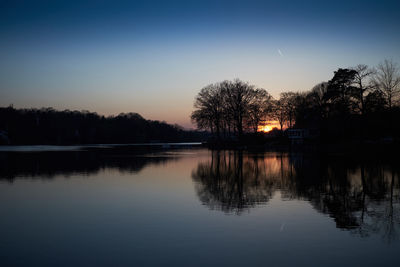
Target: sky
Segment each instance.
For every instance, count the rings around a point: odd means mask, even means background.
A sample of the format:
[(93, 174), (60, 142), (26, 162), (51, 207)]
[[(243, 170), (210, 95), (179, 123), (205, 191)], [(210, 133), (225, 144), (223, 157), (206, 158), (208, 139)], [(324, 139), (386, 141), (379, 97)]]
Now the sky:
[(211, 83), (238, 78), (265, 89), (276, 98), (284, 91), (307, 91), (319, 82), (329, 80), (337, 69), (363, 64), (374, 66), (385, 59), (391, 59), (400, 64), (400, 1), (245, 1), (225, 0), (173, 1), (39, 1), (0, 0), (0, 107), (12, 104), (17, 108), (28, 108), (53, 107), (60, 110), (88, 110), (104, 115), (116, 115), (123, 112), (137, 112), (147, 119), (157, 120), (180, 124), (186, 128), (193, 128), (189, 116), (193, 109), (194, 98), (201, 88)]

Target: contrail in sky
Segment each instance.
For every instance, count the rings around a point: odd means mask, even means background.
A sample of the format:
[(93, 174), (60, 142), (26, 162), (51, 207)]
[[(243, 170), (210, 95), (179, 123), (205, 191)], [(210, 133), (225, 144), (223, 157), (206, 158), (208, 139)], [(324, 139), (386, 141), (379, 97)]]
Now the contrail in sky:
[(284, 56), (283, 55), (280, 49), (278, 49), (278, 52), (280, 56)]

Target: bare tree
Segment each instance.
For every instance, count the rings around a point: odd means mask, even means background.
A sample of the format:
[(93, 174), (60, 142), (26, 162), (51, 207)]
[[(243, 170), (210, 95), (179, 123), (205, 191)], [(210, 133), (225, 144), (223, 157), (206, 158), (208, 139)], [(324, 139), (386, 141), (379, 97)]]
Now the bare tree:
[(372, 75), (376, 73), (376, 71), (363, 64), (360, 64), (353, 68), (352, 69), (356, 71), (356, 73), (354, 77), (354, 89), (355, 89), (354, 93), (354, 97), (357, 99), (359, 108), (361, 114), (365, 114), (366, 109), (365, 100), (366, 94), (371, 91), (374, 87), (373, 82), (372, 84), (371, 79)]
[(328, 82), (321, 82), (313, 87), (310, 94), (309, 95), (311, 99), (312, 102), (318, 111), (321, 118), (325, 118), (329, 115), (328, 111), (327, 98), (326, 96), (328, 87)]
[(280, 126), (280, 130), (283, 131), (283, 127), (287, 121), (287, 113), (285, 109), (285, 105), (284, 105), (283, 101), (279, 100), (275, 100), (274, 102), (273, 100), (273, 107), (272, 118), (278, 121)]
[(214, 128), (212, 122), (212, 117), (210, 112), (209, 111), (208, 113), (206, 109), (199, 109), (192, 112), (191, 117), (192, 122), (196, 124), (198, 129), (209, 129), (213, 134), (213, 130)]
[(198, 128), (209, 128), (213, 134), (214, 131), (219, 139), (220, 135), (221, 129), (222, 124), (224, 108), (223, 103), (223, 98), (219, 84), (210, 84), (202, 89), (196, 97), (195, 100), (194, 106), (196, 110), (192, 112), (191, 118), (193, 122), (197, 124)]
[(265, 89), (255, 89), (253, 92), (253, 96), (251, 102), (248, 107), (247, 122), (247, 126), (252, 129), (255, 133), (257, 132), (260, 125), (265, 119), (271, 107), (271, 103), (272, 97)]
[(386, 59), (381, 63), (377, 67), (377, 72), (374, 78), (374, 82), (377, 87), (382, 91), (385, 96), (386, 100), (388, 104), (388, 108), (391, 109), (398, 99), (397, 99), (400, 93), (400, 71), (399, 67), (396, 63), (391, 60)]
[(235, 81), (224, 81), (220, 83), (221, 89), (223, 94), (225, 98), (225, 102), (227, 110), (233, 118), (234, 123), (234, 127), (236, 128), (239, 138), (243, 135), (243, 127), (245, 119), (248, 114), (249, 106), (251, 102), (254, 97), (254, 86), (242, 81), (238, 79), (233, 80)]
[(286, 118), (287, 122), (289, 128), (293, 127), (295, 121), (296, 111), (296, 105), (298, 94), (294, 92), (284, 92), (280, 94), (280, 98), (279, 100)]

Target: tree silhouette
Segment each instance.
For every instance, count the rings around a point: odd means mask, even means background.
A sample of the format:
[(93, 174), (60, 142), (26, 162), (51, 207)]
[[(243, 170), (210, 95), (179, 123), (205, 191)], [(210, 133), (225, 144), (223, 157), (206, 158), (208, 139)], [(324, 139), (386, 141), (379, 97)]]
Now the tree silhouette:
[(373, 69), (370, 69), (367, 65), (361, 64), (358, 65), (352, 69), (356, 71), (355, 77), (354, 75), (355, 96), (353, 96), (357, 99), (358, 103), (358, 110), (359, 108), (361, 114), (364, 115), (366, 111), (366, 109), (365, 98), (367, 93), (374, 89), (374, 86), (371, 80), (373, 75), (377, 72)]
[(209, 128), (213, 134), (215, 132), (218, 139), (220, 138), (220, 134), (223, 123), (223, 114), (224, 110), (223, 101), (223, 96), (219, 84), (210, 84), (202, 89), (196, 97), (194, 105), (196, 109), (192, 114), (191, 119), (197, 124), (198, 128), (203, 129)]
[(254, 133), (257, 133), (259, 127), (265, 120), (268, 117), (272, 110), (272, 96), (268, 94), (267, 90), (261, 89), (255, 89), (253, 93), (254, 93), (252, 100), (248, 106), (247, 126), (252, 129)]
[(389, 109), (392, 109), (393, 104), (397, 102), (400, 92), (400, 70), (397, 64), (391, 60), (386, 59), (377, 66), (377, 72), (374, 78), (375, 85), (382, 91), (386, 99)]
[(254, 90), (254, 86), (237, 79), (233, 81), (225, 81), (221, 83), (221, 89), (225, 97), (226, 108), (228, 112), (232, 114), (233, 122), (239, 138), (241, 138), (243, 134), (244, 123), (247, 117), (249, 110), (251, 104), (256, 96)]
[(334, 73), (334, 77), (328, 82), (328, 88), (326, 96), (330, 102), (333, 109), (341, 114), (348, 114), (354, 107), (353, 99), (356, 93), (356, 89), (353, 85), (357, 73), (355, 70), (347, 69), (339, 69)]
[(209, 85), (203, 88), (198, 94), (195, 99), (194, 110), (191, 115), (191, 119), (196, 124), (199, 129), (208, 129), (215, 135), (218, 140), (221, 138), (221, 131), (230, 133), (231, 129), (240, 139), (243, 135), (244, 130), (249, 129), (257, 132), (259, 126), (265, 119), (270, 109), (272, 98), (266, 90), (259, 88), (237, 79), (233, 81), (225, 81)]

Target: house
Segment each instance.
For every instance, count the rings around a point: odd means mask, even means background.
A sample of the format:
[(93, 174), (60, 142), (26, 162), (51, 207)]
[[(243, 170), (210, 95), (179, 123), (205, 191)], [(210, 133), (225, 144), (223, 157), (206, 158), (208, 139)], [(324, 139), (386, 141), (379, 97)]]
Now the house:
[(310, 139), (314, 139), (318, 137), (319, 135), (319, 131), (315, 129), (288, 129), (287, 131), (287, 135), (292, 144), (303, 144), (305, 140)]

